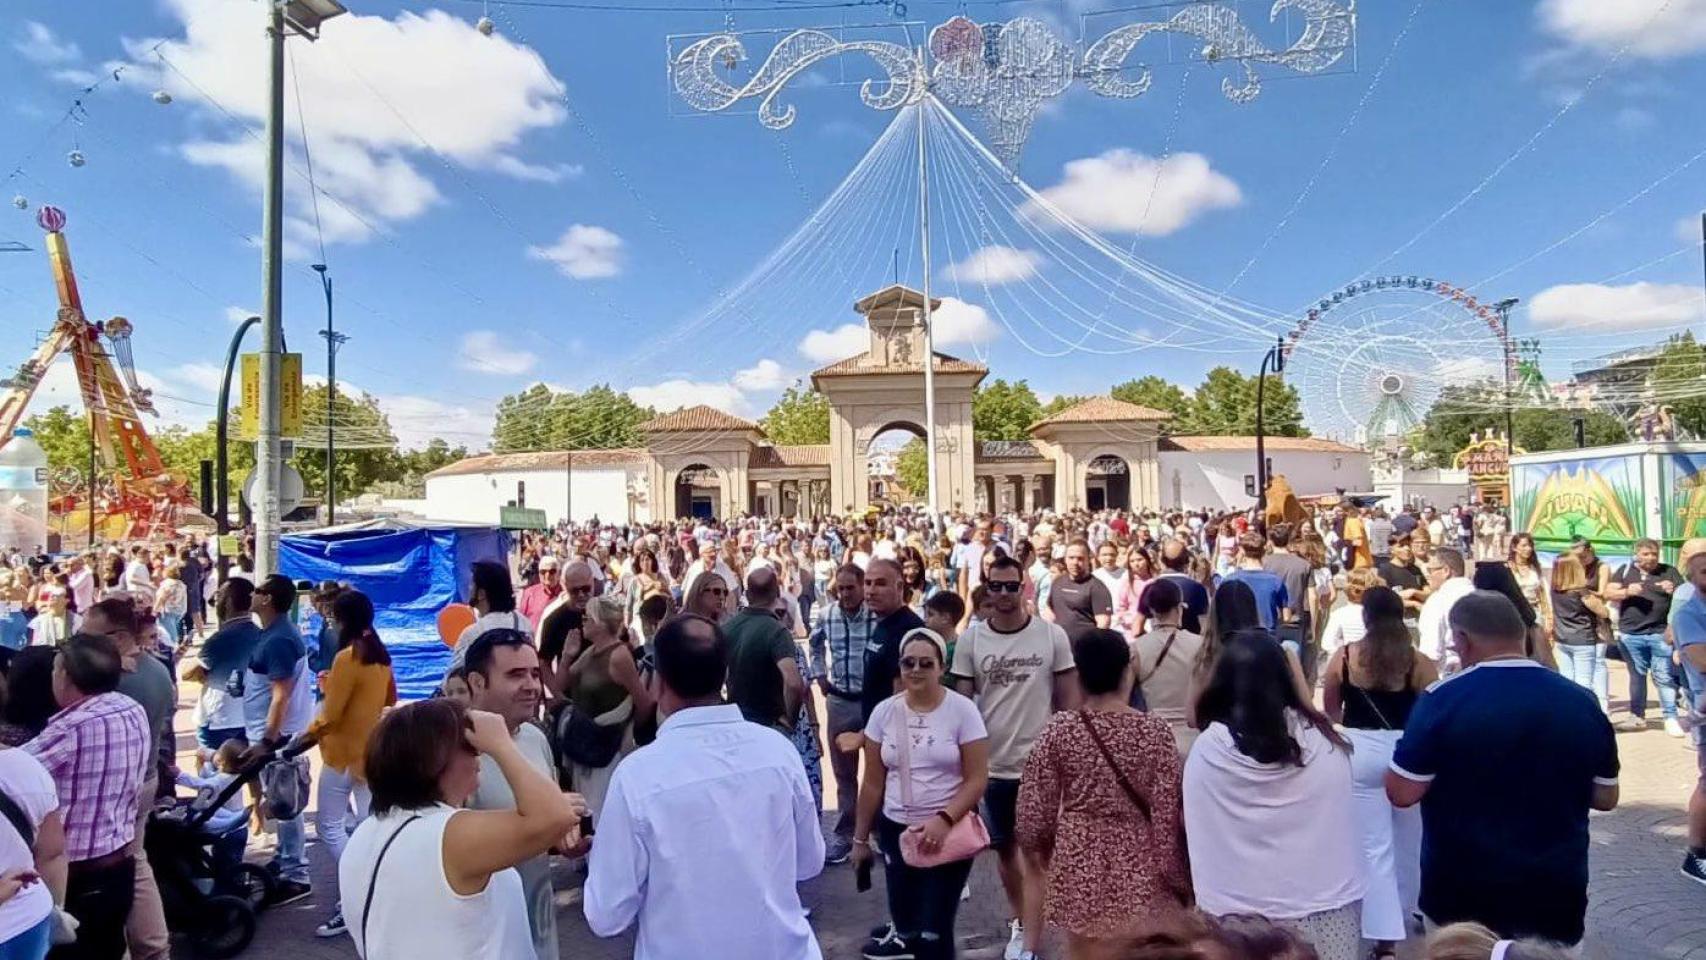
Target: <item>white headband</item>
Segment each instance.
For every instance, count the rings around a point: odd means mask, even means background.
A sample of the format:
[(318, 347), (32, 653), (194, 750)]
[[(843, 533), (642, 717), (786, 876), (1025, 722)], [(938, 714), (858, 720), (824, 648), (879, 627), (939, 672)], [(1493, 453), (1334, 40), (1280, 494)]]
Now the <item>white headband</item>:
[(1489, 956), (1489, 960), (1508, 960), (1511, 949), (1516, 943), (1511, 940), (1500, 940), (1495, 943)]

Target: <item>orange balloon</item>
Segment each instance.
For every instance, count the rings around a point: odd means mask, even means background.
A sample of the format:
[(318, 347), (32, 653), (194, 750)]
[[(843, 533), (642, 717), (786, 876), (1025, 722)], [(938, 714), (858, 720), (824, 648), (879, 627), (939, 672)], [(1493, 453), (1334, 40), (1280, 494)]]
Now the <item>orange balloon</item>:
[(441, 610), (437, 616), (437, 627), (442, 641), (449, 647), (454, 648), (461, 633), (477, 620), (477, 614), (473, 608), (465, 604), (453, 603)]

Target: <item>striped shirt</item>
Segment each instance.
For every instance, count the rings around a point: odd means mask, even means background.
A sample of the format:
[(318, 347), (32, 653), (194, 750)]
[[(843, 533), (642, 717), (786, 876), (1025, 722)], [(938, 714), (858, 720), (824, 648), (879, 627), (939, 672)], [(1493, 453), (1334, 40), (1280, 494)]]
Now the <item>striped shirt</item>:
[(53, 778), (64, 814), (67, 857), (72, 863), (112, 854), (134, 840), (139, 790), (144, 778), (145, 765), (152, 757), (146, 713), (133, 699), (114, 691), (86, 698), (56, 714), (42, 733), (22, 747), (37, 758)]
[(839, 604), (832, 602), (825, 611), (818, 626), (811, 634), (808, 643), (811, 654), (811, 667), (815, 675), (826, 680), (832, 691), (849, 698), (857, 698), (862, 694), (865, 665), (865, 651), (876, 619), (863, 605), (853, 614), (846, 613)]

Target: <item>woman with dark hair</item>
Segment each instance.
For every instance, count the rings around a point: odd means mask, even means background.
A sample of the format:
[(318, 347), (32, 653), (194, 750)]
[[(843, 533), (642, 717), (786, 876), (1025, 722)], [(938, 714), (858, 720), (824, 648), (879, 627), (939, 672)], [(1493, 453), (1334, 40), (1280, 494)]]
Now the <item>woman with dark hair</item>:
[(1350, 744), (1299, 693), (1283, 650), (1266, 630), (1244, 630), (1227, 639), (1197, 706), (1202, 731), (1184, 765), (1184, 821), (1198, 907), (1211, 915), (1258, 914), (1295, 929), (1316, 948), (1323, 960), (1354, 960), (1360, 949), (1359, 905), (1365, 889), (1356, 835), (1345, 827), (1352, 819)]
[[(1204, 722), (1200, 722), (1197, 701), (1200, 693), (1208, 684), (1226, 639), (1241, 633), (1250, 633), (1278, 641), (1271, 632), (1263, 628), (1254, 592), (1247, 583), (1237, 580), (1225, 580), (1213, 592), (1208, 614), (1203, 620), (1202, 642), (1198, 650), (1187, 719), (1198, 730), (1204, 729)], [(1305, 678), (1297, 655), (1281, 647), (1282, 653), (1288, 664), (1299, 699), (1306, 703), (1312, 702), (1312, 689)]]
[(481, 634), (494, 629), (510, 629), (531, 635), (535, 626), (517, 611), (517, 598), (507, 565), (492, 561), (476, 561), (471, 566), (471, 594), (469, 602), (478, 615), (476, 620), (462, 631), (453, 650), (451, 668), (463, 666), (468, 646)]
[(1190, 880), (1182, 840), (1182, 761), (1167, 722), (1131, 708), (1130, 650), (1122, 632), (1098, 628), (1083, 635), (1073, 647), (1077, 678), (1084, 696), (1080, 711), (1056, 713), (1026, 760), (1018, 803), (1017, 836), (1022, 848), (1037, 857), (1046, 870), (1046, 921), (1068, 933), (1067, 956), (1074, 960), (1103, 956), (1111, 940), (1129, 938), (1158, 914), (1178, 910), (1188, 902)]
[[(389, 652), (374, 630), (374, 610), (371, 600), (358, 590), (344, 589), (333, 598), (328, 613), (337, 630), (338, 649), (323, 683), (324, 698), (318, 715), (303, 736), (319, 745), (322, 767), (316, 795), (318, 837), (337, 862), (347, 845), (350, 828), (367, 817), (371, 797), (362, 772), (368, 741), (385, 708), (398, 701)], [(342, 912), (338, 911), (316, 929), (317, 936), (332, 937), (346, 932)]]
[(1149, 630), (1131, 645), (1134, 680), (1132, 701), (1167, 724), (1172, 731), (1178, 753), (1182, 756), (1188, 753), (1198, 733), (1189, 722), (1194, 676), (1202, 638), (1182, 627), (1184, 607), (1183, 593), (1174, 578), (1158, 578), (1146, 590)]
[(14, 655), (7, 669), (7, 694), (3, 710), (4, 723), (0, 725), (0, 744), (7, 746), (20, 746), (41, 733), (53, 715), (60, 709), (54, 697), (52, 676), (57, 647), (36, 645), (25, 648)]
[(1419, 807), (1393, 808), (1387, 796), (1383, 780), (1417, 697), (1439, 677), (1433, 661), (1415, 651), (1404, 618), (1404, 602), (1392, 588), (1374, 586), (1364, 593), (1362, 603), (1366, 631), (1361, 639), (1335, 651), (1325, 670), (1323, 699), (1326, 715), (1341, 725), (1354, 748), (1351, 760), (1354, 808), (1361, 839), (1366, 889), (1361, 923), (1363, 937), (1376, 942), (1375, 957), (1394, 957), (1394, 944), (1407, 936), (1407, 919), (1415, 912), (1420, 882), (1420, 848), (1422, 829)]
[[(468, 710), (446, 697), (407, 704), (386, 714), (375, 729), (365, 757), (365, 773), (372, 795), (372, 815), (356, 829), (338, 866), (341, 909), (363, 960), (413, 960), (426, 955), (473, 960), (535, 960), (523, 884), (514, 867), (553, 849), (579, 846), (580, 800), (530, 765), (500, 715)], [(479, 785), (481, 754), (492, 757), (515, 798), (515, 807), (502, 810), (462, 810)]]
[(1550, 602), (1550, 592), (1545, 570), (1538, 555), (1532, 533), (1520, 532), (1511, 536), (1506, 564), (1515, 579), (1520, 590), (1538, 619), (1543, 635), (1550, 636), (1552, 632), (1553, 618)]
[(1495, 560), (1478, 562), (1472, 576), (1473, 586), (1478, 590), (1487, 590), (1505, 595), (1518, 610), (1527, 631), (1525, 652), (1529, 658), (1556, 670), (1556, 665), (1550, 639), (1542, 628), (1538, 613), (1525, 596), (1511, 567), (1505, 562)]

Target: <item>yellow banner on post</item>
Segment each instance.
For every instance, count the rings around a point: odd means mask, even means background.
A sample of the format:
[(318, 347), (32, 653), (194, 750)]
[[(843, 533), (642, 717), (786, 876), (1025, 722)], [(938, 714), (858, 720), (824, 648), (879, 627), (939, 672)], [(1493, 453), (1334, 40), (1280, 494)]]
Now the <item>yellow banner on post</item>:
[[(301, 355), (297, 353), (281, 354), (280, 373), (280, 438), (296, 438), (301, 435), (303, 422), (302, 383), (302, 368)], [(261, 355), (257, 353), (246, 353), (241, 356), (240, 407), (236, 439), (252, 441), (258, 439), (261, 401)]]

